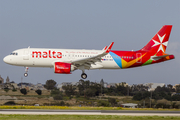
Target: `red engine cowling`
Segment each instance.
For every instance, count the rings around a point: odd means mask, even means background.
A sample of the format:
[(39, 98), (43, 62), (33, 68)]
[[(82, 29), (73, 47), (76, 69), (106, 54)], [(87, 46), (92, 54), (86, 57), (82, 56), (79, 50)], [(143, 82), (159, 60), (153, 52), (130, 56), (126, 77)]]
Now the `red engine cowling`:
[(70, 74), (72, 73), (70, 72), (75, 70), (75, 66), (73, 65), (71, 65), (71, 63), (57, 62), (56, 61), (54, 67), (54, 71), (55, 73), (64, 74)]

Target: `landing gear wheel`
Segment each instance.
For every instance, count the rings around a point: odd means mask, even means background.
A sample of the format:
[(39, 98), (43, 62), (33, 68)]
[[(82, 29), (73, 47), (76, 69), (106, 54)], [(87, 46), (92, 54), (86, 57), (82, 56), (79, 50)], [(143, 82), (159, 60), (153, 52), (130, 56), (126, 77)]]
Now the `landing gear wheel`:
[(27, 74), (29, 68), (27, 67), (26, 66), (24, 76), (27, 77), (28, 76), (28, 72)]
[(24, 73), (24, 76), (27, 77), (28, 75), (28, 73)]
[(81, 76), (84, 80), (85, 79), (87, 78), (87, 74), (83, 73), (82, 72)]

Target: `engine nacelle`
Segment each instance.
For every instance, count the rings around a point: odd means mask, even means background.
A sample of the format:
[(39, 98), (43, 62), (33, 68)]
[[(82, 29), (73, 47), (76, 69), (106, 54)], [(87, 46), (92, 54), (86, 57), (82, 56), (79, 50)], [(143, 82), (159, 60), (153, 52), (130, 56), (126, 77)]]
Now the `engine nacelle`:
[(54, 71), (55, 73), (64, 74), (71, 74), (71, 70), (72, 71), (76, 70), (76, 68), (73, 64), (72, 66), (71, 63), (57, 62), (55, 62), (54, 67)]

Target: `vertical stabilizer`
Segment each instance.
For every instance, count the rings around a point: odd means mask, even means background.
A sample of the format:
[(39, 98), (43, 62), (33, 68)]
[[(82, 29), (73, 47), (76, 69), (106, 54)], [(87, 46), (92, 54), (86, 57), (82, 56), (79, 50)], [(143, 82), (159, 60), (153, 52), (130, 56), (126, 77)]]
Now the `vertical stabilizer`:
[(170, 34), (172, 27), (172, 25), (164, 25), (156, 34), (149, 42), (148, 44), (141, 49), (141, 51), (152, 52), (153, 52), (157, 55), (155, 56), (159, 56), (164, 55), (167, 47)]

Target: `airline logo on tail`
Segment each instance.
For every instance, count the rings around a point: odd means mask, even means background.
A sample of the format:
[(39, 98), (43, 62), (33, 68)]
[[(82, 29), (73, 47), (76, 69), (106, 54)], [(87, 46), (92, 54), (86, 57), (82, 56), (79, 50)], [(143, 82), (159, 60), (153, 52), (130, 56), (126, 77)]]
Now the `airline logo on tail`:
[(157, 52), (159, 52), (161, 49), (163, 53), (164, 52), (165, 52), (168, 42), (168, 41), (165, 42), (163, 41), (166, 34), (165, 34), (161, 37), (158, 33), (157, 35), (159, 39), (159, 41), (155, 40), (153, 40), (155, 44), (151, 47), (153, 47), (159, 45), (159, 48)]
[(150, 52), (154, 52), (152, 53), (156, 54), (156, 56), (160, 56), (165, 55), (165, 52), (167, 47), (170, 34), (172, 27), (172, 25), (166, 25), (162, 27), (157, 33), (144, 48), (140, 49), (143, 51)]

